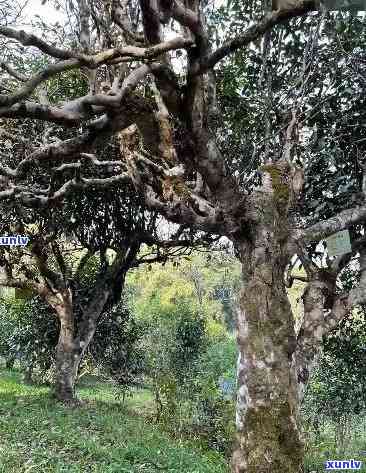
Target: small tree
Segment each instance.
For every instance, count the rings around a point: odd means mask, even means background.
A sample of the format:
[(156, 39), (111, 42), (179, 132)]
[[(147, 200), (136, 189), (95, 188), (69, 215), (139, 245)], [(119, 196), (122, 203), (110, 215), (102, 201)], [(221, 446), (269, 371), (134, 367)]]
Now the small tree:
[[(25, 295), (17, 294), (16, 296), (3, 298), (0, 303), (0, 356), (4, 357), (7, 362), (18, 360), (25, 373), (25, 382), (32, 382), (36, 380), (49, 382), (55, 369), (56, 351), (60, 328), (60, 323), (53, 310), (41, 297), (37, 296), (26, 299), (18, 298)], [(99, 369), (102, 373), (115, 381), (124, 397), (131, 387), (139, 384), (144, 366), (144, 355), (139, 349), (138, 344), (142, 334), (142, 328), (137, 325), (126, 306), (122, 301), (115, 306), (103, 312), (99, 318), (94, 336), (82, 359), (94, 369)], [(83, 314), (77, 308), (75, 312), (76, 325), (80, 324)]]
[[(13, 209), (3, 220), (1, 228), (4, 234), (14, 231), (13, 220), (17, 220), (16, 229), (29, 233), (30, 239), (29, 247), (1, 248), (1, 264), (4, 269), (1, 285), (32, 291), (37, 294), (55, 311), (60, 323), (60, 330), (56, 353), (56, 375), (55, 394), (59, 400), (72, 402), (75, 396), (74, 387), (79, 365), (93, 337), (101, 314), (120, 300), (126, 274), (129, 269), (145, 262), (164, 261), (168, 258), (170, 245), (177, 253), (177, 247), (192, 244), (192, 240), (183, 232), (171, 240), (160, 240), (156, 230), (158, 222), (154, 214), (145, 213), (143, 204), (131, 189), (117, 190), (112, 194), (97, 189), (76, 199), (69, 199), (62, 207), (55, 210), (29, 210), (16, 216)], [(145, 241), (152, 250), (147, 249), (139, 256), (140, 247)]]

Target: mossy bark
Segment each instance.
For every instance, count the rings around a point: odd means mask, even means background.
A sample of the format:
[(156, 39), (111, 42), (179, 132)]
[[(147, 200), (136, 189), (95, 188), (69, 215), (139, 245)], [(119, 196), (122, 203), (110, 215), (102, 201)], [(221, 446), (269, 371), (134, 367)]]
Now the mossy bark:
[(236, 473), (299, 473), (303, 471), (303, 446), (299, 426), (299, 402), (295, 367), (293, 361), (296, 340), (293, 317), (284, 282), (284, 273), (290, 257), (287, 251), (287, 244), (289, 233), (286, 211), (289, 193), (284, 191), (285, 181), (277, 173), (275, 179), (271, 178), (272, 171), (265, 176), (262, 187), (252, 194), (252, 204), (258, 216), (250, 236), (237, 241), (243, 267), (243, 287), (241, 293), (238, 317), (238, 343), (239, 349), (237, 411), (236, 420), (238, 433), (237, 446), (232, 459), (232, 471)]

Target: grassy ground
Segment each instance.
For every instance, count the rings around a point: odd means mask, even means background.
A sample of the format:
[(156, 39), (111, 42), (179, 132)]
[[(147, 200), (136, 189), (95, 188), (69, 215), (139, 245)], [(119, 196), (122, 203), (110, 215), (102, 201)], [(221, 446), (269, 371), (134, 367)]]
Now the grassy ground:
[(149, 400), (147, 394), (143, 392), (134, 396), (125, 407), (115, 401), (112, 387), (99, 384), (82, 387), (79, 392), (82, 399), (88, 401), (84, 407), (73, 409), (66, 408), (56, 404), (50, 399), (48, 389), (44, 387), (25, 386), (21, 383), (19, 373), (0, 370), (0, 473), (44, 473), (49, 472), (86, 473), (90, 472), (101, 473), (152, 473), (156, 472), (175, 473), (227, 473), (228, 469), (225, 460), (214, 452), (204, 452), (196, 450), (193, 446), (186, 442), (173, 441), (155, 426), (145, 421), (139, 413), (142, 409), (149, 409)]
[[(150, 392), (138, 391), (124, 406), (116, 400), (113, 387), (105, 383), (83, 382), (78, 392), (80, 397), (87, 402), (84, 407), (73, 409), (62, 407), (50, 399), (48, 387), (26, 386), (21, 383), (19, 372), (0, 370), (0, 473), (46, 473), (50, 472), (85, 473), (157, 473), (229, 473), (225, 459), (213, 451), (199, 451), (196, 445), (172, 439), (155, 425), (146, 421), (153, 410)], [(324, 473), (324, 461), (334, 459), (355, 459), (364, 461), (362, 472), (366, 472), (366, 419), (355, 418), (343, 452), (339, 451), (335, 443), (333, 425), (323, 426), (320, 436), (308, 436), (305, 472)]]
[(366, 473), (366, 419), (363, 417), (355, 417), (350, 420), (349, 428), (342, 446), (337, 442), (335, 432), (336, 427), (335, 423), (327, 422), (323, 423), (320, 428), (320, 431), (316, 436), (314, 432), (308, 437), (308, 441), (306, 447), (305, 472), (324, 473), (324, 464), (326, 460), (350, 460), (352, 459), (363, 462), (362, 468), (358, 471)]

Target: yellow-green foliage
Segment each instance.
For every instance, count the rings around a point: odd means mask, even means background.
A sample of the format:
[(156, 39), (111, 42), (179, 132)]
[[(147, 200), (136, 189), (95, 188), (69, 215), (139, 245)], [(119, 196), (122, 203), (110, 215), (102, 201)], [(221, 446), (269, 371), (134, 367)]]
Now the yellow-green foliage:
[(171, 262), (162, 267), (158, 264), (149, 271), (147, 268), (142, 268), (132, 273), (128, 279), (129, 284), (133, 286), (135, 291), (133, 302), (134, 308), (138, 317), (144, 319), (149, 319), (157, 310), (161, 316), (168, 316), (174, 312), (179, 302), (189, 302), (192, 309), (207, 314), (214, 318), (221, 318), (221, 308), (218, 302), (207, 297), (202, 300), (202, 305), (198, 300), (193, 282), (187, 279), (179, 268), (175, 268)]
[(227, 277), (228, 282), (239, 279), (240, 265), (233, 259), (220, 265), (216, 260), (210, 264), (207, 255), (196, 254), (190, 258), (179, 260), (179, 265), (175, 262), (168, 262), (163, 266), (157, 264), (151, 267), (145, 266), (129, 273), (126, 283), (132, 292), (132, 302), (135, 313), (140, 318), (147, 320), (157, 313), (161, 316), (171, 316), (177, 308), (181, 302), (188, 303), (193, 310), (205, 316), (206, 320), (211, 322), (207, 327), (214, 334), (218, 334), (221, 330), (224, 313), (222, 305), (214, 296), (214, 288)]
[(206, 323), (206, 332), (208, 336), (211, 340), (222, 340), (227, 335), (227, 331), (223, 324), (211, 319)]

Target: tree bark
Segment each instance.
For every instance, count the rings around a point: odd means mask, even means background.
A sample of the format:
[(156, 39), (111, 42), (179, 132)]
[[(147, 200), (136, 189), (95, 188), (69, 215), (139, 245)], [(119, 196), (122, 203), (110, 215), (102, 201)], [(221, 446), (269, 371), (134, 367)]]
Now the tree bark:
[(313, 370), (322, 351), (323, 337), (326, 333), (326, 325), (325, 310), (330, 308), (333, 303), (329, 300), (334, 293), (336, 280), (336, 276), (332, 276), (331, 272), (324, 269), (319, 269), (311, 278), (303, 294), (304, 312), (303, 321), (297, 337), (297, 345), (294, 362), (297, 373), (298, 391), (300, 402), (302, 401)]
[(72, 304), (65, 303), (65, 305), (59, 308), (58, 313), (60, 321), (60, 331), (56, 354), (55, 392), (56, 399), (63, 402), (76, 402), (75, 391), (75, 382), (80, 361), (80, 357), (77, 351), (75, 341), (75, 329), (73, 309)]
[(287, 213), (290, 196), (287, 186), (284, 171), (279, 164), (274, 166), (264, 175), (263, 186), (252, 194), (251, 203), (256, 219), (252, 232), (236, 241), (243, 268), (243, 287), (241, 293), (238, 317), (238, 387), (236, 421), (238, 434), (237, 439), (237, 447), (232, 458), (232, 470), (236, 473), (299, 473), (303, 471), (304, 447), (299, 426), (299, 401), (295, 366), (293, 361), (296, 344), (294, 321), (284, 282), (284, 273), (290, 257), (287, 244), (289, 235)]
[(64, 402), (77, 402), (75, 387), (80, 363), (95, 333), (97, 321), (104, 307), (107, 297), (105, 290), (100, 296), (100, 303), (92, 306), (92, 311), (90, 307), (83, 315), (80, 329), (80, 333), (76, 334), (76, 329), (73, 311), (73, 307), (65, 307), (59, 312), (60, 324), (61, 322), (59, 339), (57, 347), (56, 358), (55, 395), (58, 400)]

